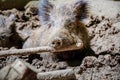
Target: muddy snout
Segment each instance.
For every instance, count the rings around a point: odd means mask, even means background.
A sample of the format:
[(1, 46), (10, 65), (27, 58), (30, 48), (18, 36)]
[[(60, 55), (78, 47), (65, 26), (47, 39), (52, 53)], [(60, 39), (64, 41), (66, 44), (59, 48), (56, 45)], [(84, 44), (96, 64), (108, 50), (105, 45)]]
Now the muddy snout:
[(56, 49), (56, 50), (63, 51), (74, 50), (79, 49), (83, 47), (83, 43), (79, 38), (75, 37), (58, 37), (60, 38), (56, 38), (52, 40), (50, 46)]
[(63, 46), (63, 42), (61, 38), (56, 38), (51, 42), (50, 46), (55, 47), (53, 48), (57, 49)]

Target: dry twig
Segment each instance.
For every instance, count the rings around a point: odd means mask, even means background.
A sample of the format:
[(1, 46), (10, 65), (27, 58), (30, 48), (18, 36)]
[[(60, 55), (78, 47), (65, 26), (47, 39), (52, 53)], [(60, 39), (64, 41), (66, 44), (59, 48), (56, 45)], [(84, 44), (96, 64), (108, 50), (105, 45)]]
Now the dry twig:
[(22, 55), (35, 54), (41, 52), (53, 52), (55, 50), (51, 47), (47, 46), (44, 46), (40, 47), (33, 48), (19, 49), (13, 49), (2, 51), (0, 51), (0, 57), (4, 56), (15, 55)]

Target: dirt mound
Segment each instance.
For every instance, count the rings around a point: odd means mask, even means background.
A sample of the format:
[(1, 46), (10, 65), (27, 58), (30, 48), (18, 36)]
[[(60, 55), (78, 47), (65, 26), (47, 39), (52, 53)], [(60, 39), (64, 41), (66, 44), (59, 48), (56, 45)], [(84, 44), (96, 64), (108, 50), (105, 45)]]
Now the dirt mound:
[(120, 27), (119, 29), (120, 25), (120, 14), (118, 14), (117, 13), (116, 18), (112, 19), (108, 18), (106, 18), (103, 16), (99, 18), (100, 17), (95, 17), (91, 16), (91, 22), (86, 26), (89, 27), (88, 30), (90, 34), (91, 40), (91, 46), (93, 50), (94, 50), (96, 54), (105, 53), (103, 52), (108, 53), (114, 53), (112, 54), (117, 53), (119, 53), (120, 51), (120, 46), (119, 44), (120, 40), (119, 35), (120, 37)]

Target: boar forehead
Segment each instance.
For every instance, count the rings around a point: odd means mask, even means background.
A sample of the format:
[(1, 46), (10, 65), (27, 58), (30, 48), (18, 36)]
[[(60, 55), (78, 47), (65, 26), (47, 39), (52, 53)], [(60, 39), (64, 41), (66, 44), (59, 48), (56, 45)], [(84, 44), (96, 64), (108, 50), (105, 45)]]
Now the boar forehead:
[(64, 27), (65, 23), (68, 21), (74, 22), (75, 20), (75, 15), (73, 11), (73, 9), (70, 5), (66, 4), (61, 4), (63, 5), (57, 5), (54, 7), (53, 8), (50, 13), (50, 17), (51, 25), (53, 26), (60, 27)]

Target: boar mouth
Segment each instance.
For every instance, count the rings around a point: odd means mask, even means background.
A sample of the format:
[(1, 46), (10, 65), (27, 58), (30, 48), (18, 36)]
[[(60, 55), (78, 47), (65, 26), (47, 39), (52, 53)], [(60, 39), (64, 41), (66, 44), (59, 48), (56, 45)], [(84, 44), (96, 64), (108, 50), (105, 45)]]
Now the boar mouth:
[(54, 49), (56, 50), (52, 52), (54, 53), (57, 53), (69, 51), (81, 50), (83, 48), (83, 44), (81, 42), (80, 46), (79, 44), (75, 44), (70, 46), (64, 47), (58, 49)]

